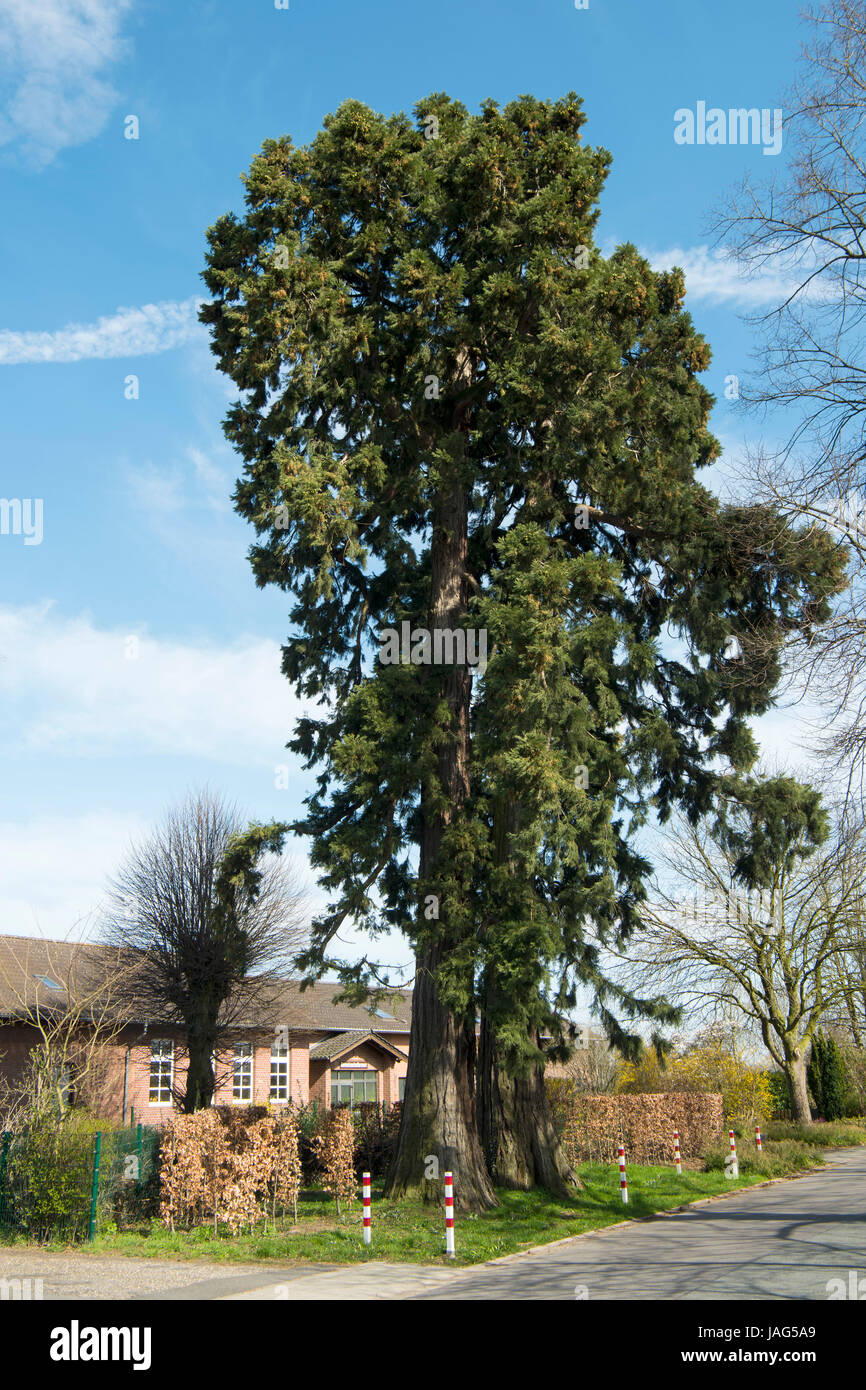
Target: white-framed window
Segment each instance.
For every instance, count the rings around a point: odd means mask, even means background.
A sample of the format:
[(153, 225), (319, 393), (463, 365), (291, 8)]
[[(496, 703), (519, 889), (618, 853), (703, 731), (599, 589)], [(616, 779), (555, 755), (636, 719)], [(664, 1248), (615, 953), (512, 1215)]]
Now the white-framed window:
[(151, 1042), (149, 1089), (149, 1104), (154, 1105), (171, 1105), (172, 1099), (174, 1056), (174, 1044), (172, 1040), (156, 1039)]
[(237, 1042), (234, 1048), (233, 1077), (233, 1101), (241, 1103), (252, 1101), (253, 1073), (253, 1045), (249, 1042)]
[(374, 1069), (356, 1068), (331, 1071), (331, 1105), (348, 1104), (353, 1107), (366, 1102), (376, 1102), (378, 1098), (377, 1073)]
[(405, 1094), (406, 1078), (401, 1076), (398, 1080), (398, 1098), (400, 1102), (403, 1102), (405, 1098)]
[(289, 1048), (284, 1046), (272, 1045), (270, 1056), (270, 1087), (269, 1096), (271, 1101), (278, 1102), (286, 1102), (289, 1098)]

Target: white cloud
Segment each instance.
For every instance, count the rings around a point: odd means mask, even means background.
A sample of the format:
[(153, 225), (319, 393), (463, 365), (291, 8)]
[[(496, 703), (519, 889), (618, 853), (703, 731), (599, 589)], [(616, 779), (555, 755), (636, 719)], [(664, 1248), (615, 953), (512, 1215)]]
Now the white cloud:
[[(30, 331), (0, 330), (0, 366), (33, 363), (64, 363), (90, 359), (104, 359), (154, 354), (188, 345), (198, 350), (194, 370), (212, 387), (215, 379), (222, 399), (234, 400), (237, 389), (217, 374), (207, 348), (207, 332), (197, 317), (202, 298), (192, 297), (183, 301), (164, 301), (135, 308), (120, 307), (114, 314), (99, 318), (95, 323), (71, 324), (55, 331)], [(655, 270), (666, 270), (676, 265), (684, 269), (689, 299), (753, 308), (778, 303), (802, 282), (803, 273), (762, 271), (748, 276), (725, 252), (702, 246), (690, 248), (674, 247), (660, 252), (641, 251)], [(822, 292), (816, 282), (810, 296), (816, 297)], [(614, 243), (605, 248), (610, 253)]]
[[(223, 470), (211, 457), (195, 446), (187, 446), (180, 461), (165, 468), (159, 468), (149, 461), (142, 466), (128, 465), (125, 473), (127, 486), (133, 505), (156, 521), (187, 511), (202, 510), (227, 513), (232, 510), (230, 501), (236, 470)], [(221, 451), (231, 457), (222, 447)]]
[(678, 265), (685, 273), (687, 294), (691, 301), (700, 300), (718, 304), (734, 304), (744, 308), (757, 308), (781, 302), (802, 281), (791, 269), (774, 272), (764, 270), (747, 276), (739, 264), (726, 251), (702, 246), (688, 248), (676, 247), (656, 252), (641, 250), (655, 270), (667, 270)]
[(0, 861), (0, 897), (3, 933), (75, 940), (92, 938), (96, 924), (95, 916), (109, 876), (117, 869), (131, 842), (140, 839), (148, 828), (142, 820), (113, 812), (96, 811), (75, 816), (43, 815), (26, 822), (0, 822), (0, 843), (4, 849)]
[(162, 515), (181, 512), (187, 504), (183, 489), (183, 480), (179, 471), (168, 473), (155, 467), (151, 462), (139, 467), (130, 466), (126, 473), (127, 484), (135, 509), (151, 514)]
[(233, 474), (224, 472), (211, 458), (198, 448), (190, 446), (186, 452), (194, 467), (196, 479), (206, 494), (210, 505), (217, 511), (230, 511), (230, 497), (233, 486)]
[(29, 163), (41, 168), (50, 163), (62, 149), (83, 144), (102, 131), (119, 96), (105, 76), (105, 70), (125, 56), (129, 45), (120, 35), (121, 22), (131, 7), (131, 0), (0, 0), (0, 81), (5, 92), (0, 107), (0, 145), (13, 148)]
[(166, 301), (137, 308), (119, 308), (115, 314), (101, 318), (91, 324), (73, 324), (52, 332), (18, 331), (0, 330), (0, 366), (27, 363), (60, 363), (91, 359), (103, 359), (159, 353), (189, 343), (206, 331), (197, 321), (197, 309), (202, 300), (192, 297), (184, 301)]
[[(155, 825), (145, 818), (124, 812), (97, 810), (66, 816), (51, 814), (36, 815), (27, 821), (0, 821), (0, 934), (79, 940), (95, 939), (111, 876), (117, 872), (132, 846), (140, 843), (150, 835)], [(305, 897), (307, 915), (324, 910), (327, 900), (317, 887), (300, 842), (288, 840), (282, 859), (293, 872)]]
[(82, 757), (161, 755), (201, 757), (223, 765), (262, 766), (292, 762), (285, 748), (299, 713), (319, 708), (297, 701), (280, 669), (280, 650), (277, 643), (248, 636), (225, 648), (212, 643), (187, 643), (152, 637), (132, 623), (129, 629), (98, 629), (89, 617), (64, 618), (51, 603), (27, 608), (0, 607), (0, 749)]
[[(804, 251), (798, 261), (780, 255), (774, 263), (776, 270), (761, 266), (747, 273), (728, 251), (707, 246), (672, 246), (661, 252), (652, 252), (641, 246), (641, 254), (651, 263), (653, 270), (668, 270), (676, 264), (685, 272), (685, 286), (690, 301), (699, 300), (712, 304), (734, 304), (742, 309), (760, 309), (782, 303), (801, 284), (817, 263), (815, 255), (810, 259)], [(808, 299), (819, 299), (828, 292), (818, 277), (809, 285)]]

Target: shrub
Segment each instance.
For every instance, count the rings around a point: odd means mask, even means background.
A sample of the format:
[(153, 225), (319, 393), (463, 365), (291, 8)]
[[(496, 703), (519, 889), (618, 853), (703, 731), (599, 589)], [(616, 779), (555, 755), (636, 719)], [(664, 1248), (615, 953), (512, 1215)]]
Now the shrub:
[(782, 1071), (769, 1071), (764, 1073), (769, 1097), (767, 1115), (770, 1120), (787, 1120), (791, 1118), (793, 1113), (792, 1101), (788, 1079)]
[(382, 1107), (377, 1103), (370, 1102), (359, 1105), (351, 1111), (355, 1132), (355, 1175), (360, 1180), (362, 1172), (368, 1172), (374, 1177), (381, 1177), (387, 1173), (399, 1128), (402, 1107), (398, 1102), (383, 1114)]
[(835, 1039), (831, 1037), (825, 1039), (824, 1054), (822, 1061), (823, 1116), (829, 1123), (839, 1119), (843, 1116), (846, 1087), (846, 1079), (841, 1054)]
[[(374, 1178), (387, 1175), (399, 1128), (402, 1108), (401, 1103), (395, 1103), (383, 1114), (381, 1104), (369, 1101), (350, 1110), (354, 1127), (355, 1175), (360, 1180), (361, 1173), (368, 1170)], [(311, 1185), (319, 1180), (321, 1168), (317, 1138), (322, 1133), (331, 1112), (314, 1102), (294, 1109), (299, 1132), (299, 1143), (304, 1185)]]
[(841, 1053), (835, 1040), (820, 1030), (814, 1037), (807, 1069), (807, 1077), (815, 1109), (827, 1122), (841, 1118), (844, 1112), (847, 1081)]
[(314, 1101), (307, 1104), (296, 1107), (295, 1112), (298, 1128), (298, 1137), (303, 1185), (308, 1186), (315, 1182), (319, 1175), (319, 1165), (315, 1141), (327, 1116), (327, 1110), (319, 1108), (318, 1103)]
[(645, 1049), (638, 1062), (621, 1062), (614, 1086), (615, 1094), (650, 1094), (657, 1095), (672, 1089), (671, 1073), (668, 1067), (662, 1065), (654, 1049)]
[(622, 1063), (615, 1088), (619, 1094), (658, 1094), (676, 1092), (695, 1092), (721, 1095), (724, 1115), (732, 1126), (751, 1126), (770, 1112), (771, 1098), (764, 1072), (746, 1062), (736, 1044), (736, 1034), (712, 1026), (703, 1032), (695, 1042), (660, 1063), (653, 1049), (646, 1049), (638, 1063)]
[(324, 1189), (335, 1199), (338, 1217), (341, 1213), (341, 1200), (348, 1204), (357, 1198), (357, 1191), (354, 1167), (354, 1127), (351, 1110), (343, 1107), (334, 1107), (330, 1112), (320, 1132), (313, 1141), (319, 1156)]
[(160, 1219), (174, 1231), (179, 1224), (188, 1228), (210, 1218), (215, 1231), (220, 1220), (234, 1233), (263, 1219), (266, 1226), (269, 1213), (276, 1225), (277, 1207), (284, 1211), (290, 1205), (295, 1209), (301, 1178), (297, 1117), (288, 1108), (277, 1117), (260, 1106), (241, 1111), (226, 1107), (217, 1107), (187, 1115), (173, 1115), (163, 1133), (160, 1169)]
[(771, 1098), (764, 1071), (746, 1063), (737, 1051), (725, 1046), (720, 1037), (711, 1035), (706, 1042), (690, 1048), (671, 1062), (670, 1073), (675, 1089), (720, 1093), (724, 1112), (730, 1126), (735, 1129), (750, 1127), (770, 1112)]
[(270, 1177), (272, 1218), (275, 1226), (278, 1206), (284, 1213), (288, 1205), (292, 1206), (294, 1218), (297, 1222), (297, 1201), (302, 1181), (302, 1168), (299, 1147), (299, 1127), (296, 1114), (289, 1108), (278, 1123), (272, 1117), (260, 1122), (263, 1126), (270, 1123), (272, 1136), (272, 1159)]
[(127, 1166), (130, 1157), (139, 1155), (137, 1133), (131, 1128), (124, 1134), (108, 1137), (118, 1141), (107, 1146), (103, 1144), (99, 1183), (100, 1217), (108, 1213), (117, 1230), (146, 1225), (159, 1217), (160, 1193), (160, 1163), (159, 1159), (162, 1131), (155, 1127), (143, 1127), (140, 1155), (140, 1171), (133, 1175), (129, 1173)]
[(843, 1033), (839, 1033), (836, 1038), (840, 1051), (845, 1078), (844, 1115), (848, 1117), (863, 1115), (866, 1111), (866, 1051)]
[(30, 1122), (13, 1133), (9, 1146), (3, 1192), (4, 1224), (18, 1229), (40, 1241), (59, 1234), (71, 1240), (86, 1233), (90, 1216), (95, 1134), (104, 1127), (103, 1122), (84, 1111), (69, 1108), (59, 1116), (44, 1109), (31, 1115)]
[(721, 1096), (694, 1092), (670, 1092), (658, 1095), (638, 1095), (590, 1096), (567, 1090), (557, 1081), (547, 1084), (555, 1121), (567, 1156), (573, 1164), (594, 1160), (614, 1161), (619, 1143), (624, 1143), (630, 1161), (642, 1163), (665, 1163), (673, 1160), (673, 1131), (679, 1130), (681, 1155), (686, 1158), (700, 1155), (705, 1147), (721, 1136), (723, 1116)]
[(200, 1223), (209, 1212), (216, 1228), (217, 1201), (215, 1176), (222, 1159), (216, 1141), (224, 1142), (224, 1132), (214, 1111), (209, 1110), (190, 1115), (172, 1115), (163, 1131), (160, 1173), (160, 1218), (173, 1231), (179, 1226), (190, 1227)]

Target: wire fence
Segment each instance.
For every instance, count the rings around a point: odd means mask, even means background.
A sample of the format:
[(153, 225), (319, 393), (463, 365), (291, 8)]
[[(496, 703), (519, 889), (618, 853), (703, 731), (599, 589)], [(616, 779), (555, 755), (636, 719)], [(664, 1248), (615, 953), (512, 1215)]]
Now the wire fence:
[(140, 1125), (117, 1130), (95, 1131), (91, 1128), (55, 1123), (0, 1134), (0, 1236), (25, 1238), (39, 1242), (58, 1239), (73, 1241), (92, 1239), (97, 1232), (111, 1223), (119, 1229), (135, 1226), (157, 1214), (159, 1190), (159, 1131)]
[[(73, 1110), (12, 1131), (0, 1132), (0, 1239), (24, 1239), (37, 1242), (60, 1240), (71, 1242), (91, 1240), (99, 1231), (143, 1228), (160, 1215), (160, 1160), (162, 1129), (134, 1124), (121, 1129), (99, 1128), (100, 1121)], [(366, 1103), (352, 1109), (356, 1171), (382, 1175), (386, 1171), (399, 1124), (400, 1107)], [(304, 1185), (313, 1185), (321, 1181), (320, 1160), (313, 1140), (327, 1114), (314, 1102), (297, 1110), (298, 1135)], [(231, 1119), (241, 1118), (234, 1110)]]

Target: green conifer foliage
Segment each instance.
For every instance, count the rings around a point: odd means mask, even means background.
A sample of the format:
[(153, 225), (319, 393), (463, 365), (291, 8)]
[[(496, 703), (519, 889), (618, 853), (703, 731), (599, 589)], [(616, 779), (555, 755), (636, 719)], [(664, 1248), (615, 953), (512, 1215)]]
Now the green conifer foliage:
[(846, 1075), (840, 1050), (835, 1039), (820, 1031), (814, 1036), (807, 1072), (808, 1083), (817, 1113), (826, 1121), (841, 1119), (845, 1109)]
[(845, 1107), (846, 1076), (839, 1048), (833, 1037), (825, 1039), (821, 1079), (823, 1118), (829, 1122), (843, 1118)]
[[(283, 669), (300, 694), (323, 699), (320, 716), (299, 720), (291, 746), (320, 776), (301, 823), (332, 908), (317, 922), (303, 966), (311, 975), (338, 968), (351, 997), (364, 997), (375, 972), (334, 955), (335, 934), (348, 919), (374, 935), (397, 926), (411, 936), (417, 968), (406, 1099), (390, 1191), (442, 1196), (425, 1158), (459, 1173), (457, 1200), (480, 1207), (495, 1200), (489, 1174), (524, 1185), (567, 1178), (554, 1146), (539, 1080), (546, 1055), (569, 1042), (561, 1020), (581, 981), (593, 989), (600, 1019), (626, 1048), (635, 1043), (622, 1018), (674, 1016), (662, 1001), (637, 1000), (613, 988), (599, 970), (599, 945), (629, 938), (649, 867), (631, 844), (652, 806), (707, 812), (720, 776), (716, 759), (745, 770), (757, 753), (745, 719), (770, 707), (785, 632), (820, 621), (842, 580), (844, 559), (814, 531), (795, 532), (767, 508), (723, 506), (695, 477), (719, 452), (707, 426), (712, 399), (698, 379), (711, 354), (683, 307), (683, 274), (655, 272), (629, 243), (603, 258), (592, 239), (610, 155), (582, 145), (580, 100), (485, 102), (478, 115), (436, 93), (407, 115), (381, 116), (355, 100), (343, 104), (307, 148), (269, 139), (248, 171), (244, 216), (224, 215), (210, 231), (205, 281), (212, 297), (202, 310), (220, 366), (241, 392), (224, 425), (244, 464), (235, 505), (258, 533), (250, 556), (256, 580), (292, 595)], [(486, 663), (384, 662), (383, 633), (462, 631), (487, 635)], [(482, 1060), (477, 1068), (475, 1018), (480, 1011)]]
[(807, 1069), (807, 1081), (817, 1115), (824, 1115), (823, 1077), (825, 1041), (823, 1032), (819, 1031), (814, 1036)]

